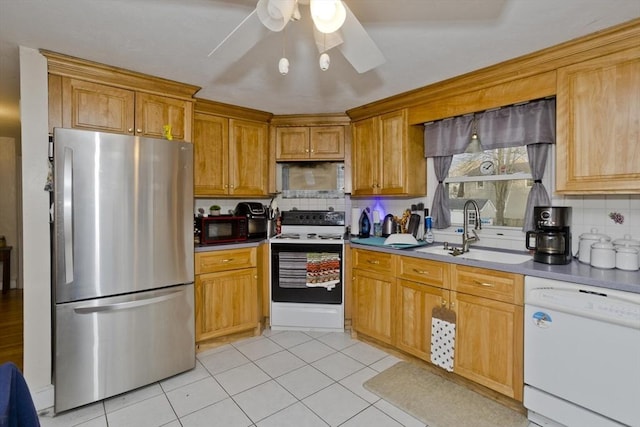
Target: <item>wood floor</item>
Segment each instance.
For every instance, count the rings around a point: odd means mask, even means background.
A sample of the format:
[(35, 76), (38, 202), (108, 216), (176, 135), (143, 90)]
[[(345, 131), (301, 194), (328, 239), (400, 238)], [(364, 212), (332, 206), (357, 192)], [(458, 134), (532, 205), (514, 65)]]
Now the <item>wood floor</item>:
[(23, 291), (18, 289), (12, 289), (5, 293), (0, 294), (0, 364), (10, 361), (15, 363), (22, 371), (23, 367)]

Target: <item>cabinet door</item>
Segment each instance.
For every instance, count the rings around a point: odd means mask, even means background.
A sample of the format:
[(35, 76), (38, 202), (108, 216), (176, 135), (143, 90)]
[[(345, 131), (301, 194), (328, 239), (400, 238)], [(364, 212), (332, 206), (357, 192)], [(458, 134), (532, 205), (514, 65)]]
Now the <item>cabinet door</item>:
[(135, 119), (136, 135), (157, 138), (165, 138), (164, 126), (167, 125), (171, 126), (171, 133), (174, 140), (191, 142), (191, 126), (193, 105), (192, 102), (178, 99), (138, 92), (136, 95), (136, 108)]
[(62, 126), (66, 128), (74, 128), (124, 134), (134, 134), (135, 93), (132, 91), (70, 78), (63, 78), (62, 85)]
[(389, 195), (398, 195), (407, 193), (406, 183), (409, 179), (406, 161), (408, 157), (408, 149), (406, 115), (406, 110), (387, 114), (380, 117), (381, 152), (379, 154), (381, 158), (380, 181), (380, 194)]
[(640, 47), (636, 47), (559, 69), (557, 75), (557, 147), (556, 188), (558, 192), (570, 194), (640, 193), (640, 119)]
[(195, 113), (194, 122), (194, 196), (218, 196), (227, 195), (229, 187), (228, 175), (229, 163), (228, 142), (229, 138), (228, 119), (208, 114)]
[(196, 276), (195, 286), (196, 298), (195, 329), (197, 342), (216, 337), (256, 328), (258, 324), (257, 317), (258, 308), (257, 303), (257, 273), (255, 268), (244, 269), (214, 273), (201, 274)]
[(372, 118), (352, 123), (353, 140), (352, 141), (352, 194), (357, 196), (378, 194), (380, 186), (378, 179), (379, 166), (378, 166), (380, 154), (379, 147), (378, 128), (376, 118)]
[(471, 380), (519, 401), (522, 401), (523, 385), (523, 307), (516, 305), (451, 291), (452, 305), (457, 315), (454, 372)]
[(320, 127), (312, 127), (309, 129), (310, 135), (310, 159), (319, 160), (344, 160), (344, 155), (345, 139), (343, 126), (324, 126)]
[(255, 122), (229, 119), (229, 169), (230, 183), (229, 194), (239, 196), (264, 196), (268, 194), (268, 160), (269, 154), (267, 132), (267, 125)]
[(386, 275), (358, 269), (353, 269), (354, 300), (354, 327), (356, 331), (389, 344), (393, 342), (394, 319), (393, 312), (395, 297), (395, 279)]
[(432, 310), (436, 307), (449, 304), (448, 298), (449, 290), (400, 279), (397, 281), (396, 316), (396, 346), (401, 349), (426, 361), (430, 362), (431, 342)]
[(309, 127), (281, 127), (276, 129), (276, 160), (308, 160), (310, 155), (309, 140)]

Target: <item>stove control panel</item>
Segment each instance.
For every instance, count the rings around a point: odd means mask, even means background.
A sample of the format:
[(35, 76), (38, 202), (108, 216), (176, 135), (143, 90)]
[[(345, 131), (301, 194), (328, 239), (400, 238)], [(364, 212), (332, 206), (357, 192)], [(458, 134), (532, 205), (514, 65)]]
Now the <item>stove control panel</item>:
[(315, 211), (293, 210), (291, 211), (282, 211), (282, 225), (302, 225), (325, 226), (345, 226), (345, 211)]

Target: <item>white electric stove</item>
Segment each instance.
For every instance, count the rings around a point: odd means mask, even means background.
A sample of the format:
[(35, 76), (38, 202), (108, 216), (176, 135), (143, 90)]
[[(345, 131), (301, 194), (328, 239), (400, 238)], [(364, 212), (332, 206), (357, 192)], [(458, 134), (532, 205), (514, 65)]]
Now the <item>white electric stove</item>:
[(270, 312), (271, 328), (275, 330), (309, 330), (344, 331), (344, 272), (343, 268), (344, 250), (345, 216), (343, 211), (309, 211), (294, 210), (282, 212), (281, 233), (270, 239), (270, 281)]

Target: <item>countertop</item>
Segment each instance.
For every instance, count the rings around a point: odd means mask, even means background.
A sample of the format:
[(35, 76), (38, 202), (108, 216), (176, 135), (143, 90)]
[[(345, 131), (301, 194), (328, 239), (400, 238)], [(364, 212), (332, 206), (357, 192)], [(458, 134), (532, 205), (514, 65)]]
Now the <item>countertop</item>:
[[(640, 271), (626, 271), (618, 269), (599, 269), (580, 262), (574, 258), (572, 262), (566, 265), (549, 265), (531, 260), (518, 264), (508, 264), (459, 258), (451, 255), (441, 255), (418, 252), (413, 249), (398, 249), (360, 244), (353, 242), (349, 242), (351, 247), (395, 254), (476, 267), (509, 272), (525, 275), (605, 288), (631, 292), (640, 294)], [(513, 251), (490, 248), (481, 248), (498, 252), (515, 253), (527, 253), (522, 251)], [(443, 243), (435, 243), (429, 246), (439, 246)], [(474, 251), (472, 246), (470, 251)]]
[[(419, 258), (489, 269), (574, 283), (636, 293), (640, 293), (640, 270), (634, 272), (617, 269), (599, 269), (580, 262), (575, 258), (569, 265), (550, 265), (530, 260), (520, 264), (508, 264), (474, 260), (448, 256), (418, 252), (413, 249), (398, 249), (360, 244), (345, 239), (345, 244), (350, 244), (352, 248), (357, 248)], [(256, 247), (268, 241), (265, 238), (256, 240), (236, 243), (209, 245), (195, 245), (195, 253), (252, 247)], [(510, 253), (527, 253), (522, 251), (512, 251), (474, 246), (478, 248)], [(438, 246), (443, 244), (436, 242), (429, 246)]]

